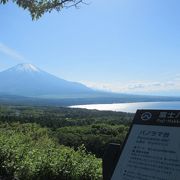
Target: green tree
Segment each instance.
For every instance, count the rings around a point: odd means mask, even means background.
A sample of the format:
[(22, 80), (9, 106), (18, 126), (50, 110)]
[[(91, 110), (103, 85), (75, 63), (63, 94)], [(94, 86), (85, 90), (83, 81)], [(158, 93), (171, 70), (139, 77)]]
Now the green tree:
[[(30, 13), (32, 17), (32, 19), (36, 19), (40, 18), (43, 14), (47, 12), (51, 12), (53, 10), (60, 11), (64, 8), (69, 7), (73, 7), (71, 6), (77, 7), (79, 4), (84, 3), (83, 0), (12, 0), (12, 2), (17, 4), (20, 7), (24, 9), (27, 9)], [(2, 4), (5, 4), (10, 1), (8, 0), (0, 0), (1, 5)]]

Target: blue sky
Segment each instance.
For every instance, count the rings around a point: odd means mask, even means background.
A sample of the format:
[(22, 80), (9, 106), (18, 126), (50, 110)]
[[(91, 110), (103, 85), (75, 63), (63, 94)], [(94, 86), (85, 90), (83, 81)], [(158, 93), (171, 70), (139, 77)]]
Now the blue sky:
[(54, 12), (45, 15), (37, 21), (32, 21), (29, 13), (10, 3), (4, 6), (0, 5), (0, 71), (4, 70), (19, 63), (31, 63), (59, 77), (73, 81), (81, 82), (91, 87), (101, 89), (117, 92), (140, 94), (180, 95), (180, 13), (179, 9), (180, 5), (180, 1), (176, 0), (99, 0), (91, 0), (89, 5), (83, 5), (78, 9), (70, 8), (58, 13)]

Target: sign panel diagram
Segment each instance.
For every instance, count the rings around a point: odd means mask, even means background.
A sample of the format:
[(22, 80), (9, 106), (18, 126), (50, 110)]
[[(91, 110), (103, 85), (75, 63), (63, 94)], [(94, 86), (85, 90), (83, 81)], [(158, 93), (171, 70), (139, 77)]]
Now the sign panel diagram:
[(134, 120), (127, 138), (125, 142), (118, 162), (112, 177), (112, 180), (180, 180), (180, 111), (169, 111), (163, 110), (159, 111), (153, 110), (138, 110), (135, 116)]

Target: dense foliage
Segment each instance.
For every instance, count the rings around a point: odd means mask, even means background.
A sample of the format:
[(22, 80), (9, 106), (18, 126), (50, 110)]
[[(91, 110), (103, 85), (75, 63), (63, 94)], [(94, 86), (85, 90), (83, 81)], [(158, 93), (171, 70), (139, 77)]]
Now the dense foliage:
[(86, 152), (84, 146), (79, 147), (77, 151), (75, 151), (71, 148), (66, 147), (57, 145), (48, 135), (48, 130), (44, 128), (41, 128), (35, 124), (24, 124), (15, 123), (11, 124), (1, 124), (0, 131), (0, 174), (1, 178), (6, 177), (11, 179), (15, 178), (24, 180), (33, 179), (49, 179), (47, 180), (56, 179), (60, 180), (63, 179), (101, 179), (101, 161), (94, 156)]
[(102, 174), (101, 159), (97, 159), (103, 156), (105, 149), (108, 144), (113, 142), (122, 143), (129, 127), (133, 114), (117, 112), (107, 112), (92, 110), (75, 109), (55, 107), (39, 107), (17, 106), (4, 106), (0, 106), (0, 179), (14, 179), (12, 178), (21, 179), (61, 179), (102, 179)]
[(122, 125), (120, 124), (128, 125), (130, 124), (133, 116), (133, 114), (120, 112), (104, 111), (91, 110), (67, 108), (59, 107), (38, 107), (18, 106), (0, 106), (0, 121), (5, 122), (16, 122), (18, 121), (22, 123), (26, 123), (28, 122), (40, 124), (41, 126), (46, 127), (52, 128), (54, 129), (67, 126), (79, 126), (97, 124), (103, 123), (113, 125)]
[[(47, 12), (51, 12), (53, 10), (59, 11), (65, 7), (67, 7), (76, 6), (84, 1), (81, 0), (13, 0), (12, 2), (16, 3), (18, 6), (24, 9), (27, 9), (30, 13), (32, 17), (32, 19), (36, 19), (40, 18), (43, 14)], [(1, 5), (2, 4), (6, 4), (9, 0), (0, 0)]]
[(74, 147), (76, 150), (80, 145), (84, 144), (87, 150), (91, 152), (97, 156), (98, 157), (103, 157), (106, 148), (109, 143), (115, 143), (122, 144), (123, 141), (126, 135), (128, 128), (127, 126), (121, 125), (117, 125), (97, 124), (93, 124), (95, 125), (83, 126), (65, 127), (57, 129), (56, 134), (59, 143), (67, 146)]

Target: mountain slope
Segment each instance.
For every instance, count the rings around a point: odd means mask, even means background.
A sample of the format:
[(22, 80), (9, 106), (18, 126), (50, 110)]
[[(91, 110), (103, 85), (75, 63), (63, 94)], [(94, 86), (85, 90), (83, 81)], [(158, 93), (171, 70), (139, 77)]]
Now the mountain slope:
[(72, 82), (59, 78), (44, 71), (30, 64), (20, 64), (16, 66), (2, 72), (0, 72), (0, 102), (3, 103), (23, 104), (48, 105), (70, 105), (87, 104), (110, 103), (134, 102), (171, 101), (180, 101), (180, 97), (147, 96), (143, 95), (122, 94), (98, 91), (91, 89), (80, 83)]
[(44, 71), (43, 71), (36, 67), (30, 64), (20, 64), (16, 66), (2, 72), (0, 72), (0, 93), (11, 94), (25, 96), (31, 96), (52, 95), (57, 95), (66, 96), (74, 94), (82, 94), (91, 93), (95, 92), (91, 89), (82, 84), (74, 82), (67, 81), (59, 78)]

